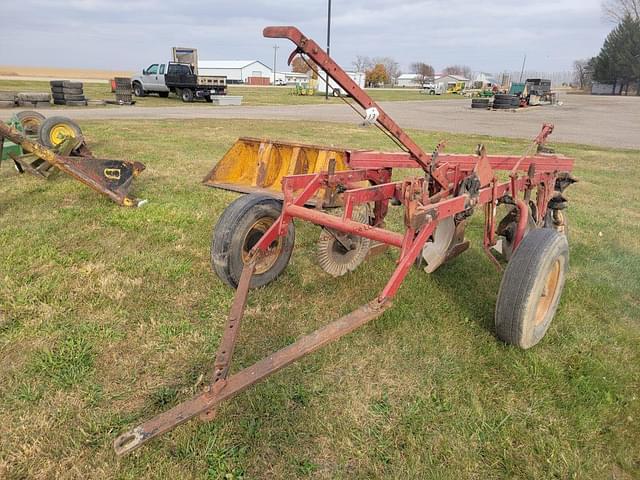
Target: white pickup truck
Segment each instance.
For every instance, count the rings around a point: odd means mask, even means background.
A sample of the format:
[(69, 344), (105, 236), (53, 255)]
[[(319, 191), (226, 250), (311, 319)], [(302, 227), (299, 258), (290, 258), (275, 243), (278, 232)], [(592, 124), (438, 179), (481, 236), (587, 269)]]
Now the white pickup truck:
[(142, 70), (142, 75), (137, 75), (132, 77), (132, 86), (134, 95), (138, 97), (142, 97), (149, 93), (157, 93), (161, 97), (169, 97), (170, 89), (166, 85), (165, 80), (165, 76), (167, 69), (167, 63), (155, 63)]
[(132, 76), (132, 88), (135, 96), (142, 97), (149, 93), (156, 93), (161, 97), (168, 97), (170, 92), (173, 92), (185, 102), (190, 102), (197, 98), (203, 98), (210, 102), (212, 95), (226, 95), (226, 76), (206, 76), (198, 75), (197, 60), (197, 49), (173, 47), (172, 52), (174, 61), (163, 63), (154, 63), (142, 71), (142, 75)]

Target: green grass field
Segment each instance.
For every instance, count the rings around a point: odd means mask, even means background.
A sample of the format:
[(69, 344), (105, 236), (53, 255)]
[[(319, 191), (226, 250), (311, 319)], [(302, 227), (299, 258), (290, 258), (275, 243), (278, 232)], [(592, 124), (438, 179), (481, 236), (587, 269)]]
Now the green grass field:
[[(500, 277), (481, 249), (482, 224), (478, 213), (467, 231), (473, 242), (470, 250), (430, 276), (417, 268), (410, 272), (391, 309), (367, 326), (286, 369), (222, 406), (214, 423), (193, 421), (119, 460), (110, 447), (115, 436), (198, 392), (202, 376), (208, 376), (233, 293), (209, 269), (209, 244), (213, 225), (235, 194), (203, 187), (199, 181), (240, 135), (379, 149), (392, 148), (377, 131), (348, 125), (267, 121), (182, 120), (82, 122), (88, 141), (98, 156), (143, 161), (148, 167), (135, 184), (136, 193), (150, 202), (141, 209), (121, 209), (77, 182), (62, 176), (45, 181), (17, 173), (6, 163), (0, 169), (0, 478), (200, 478), (445, 479), (528, 478), (631, 479), (640, 477), (640, 326), (640, 218), (636, 180), (640, 172), (638, 152), (566, 145), (556, 146), (559, 152), (576, 157), (579, 183), (567, 191), (571, 224), (571, 268), (560, 309), (544, 341), (527, 352), (507, 346), (493, 336), (493, 311)], [(394, 268), (397, 252), (389, 251), (339, 279), (330, 278), (314, 262), (319, 228), (298, 222), (296, 245), (291, 264), (275, 283), (251, 293), (233, 367), (234, 372), (375, 297)], [(482, 141), (491, 153), (522, 152), (528, 142), (483, 137), (411, 132), (427, 152), (444, 137), (451, 151), (469, 152)], [(400, 211), (392, 212), (390, 224), (400, 222)]]
[[(337, 98), (330, 98), (326, 101), (323, 95), (309, 96), (296, 96), (291, 94), (293, 88), (287, 87), (251, 87), (235, 85), (229, 85), (227, 94), (243, 96), (243, 105), (253, 106), (260, 105), (284, 105), (289, 104), (296, 105), (332, 103), (338, 103), (343, 101)], [(446, 94), (442, 95), (428, 95), (422, 94), (416, 89), (396, 89), (392, 90), (378, 89), (368, 89), (367, 91), (375, 101), (407, 101), (416, 100), (427, 101), (437, 99), (460, 99), (459, 95)], [(149, 95), (145, 97), (135, 99), (138, 106), (182, 106), (189, 105), (195, 107), (212, 108), (212, 106), (203, 101), (186, 104), (172, 94), (169, 98), (160, 98), (156, 95)], [(46, 92), (50, 91), (49, 83), (40, 81), (8, 80), (0, 80), (0, 91), (39, 91)], [(111, 93), (110, 86), (105, 83), (91, 83), (87, 82), (83, 85), (86, 98), (102, 100), (106, 99), (115, 100), (115, 95)]]

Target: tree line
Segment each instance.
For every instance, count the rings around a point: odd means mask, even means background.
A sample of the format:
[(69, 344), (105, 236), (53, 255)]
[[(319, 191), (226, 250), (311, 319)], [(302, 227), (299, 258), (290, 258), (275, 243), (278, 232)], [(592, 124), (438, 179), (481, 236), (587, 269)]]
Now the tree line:
[(612, 85), (612, 93), (620, 95), (629, 93), (630, 87), (635, 87), (637, 95), (640, 95), (640, 0), (608, 0), (603, 3), (603, 13), (605, 18), (616, 23), (614, 29), (608, 34), (598, 55), (589, 59), (574, 61), (574, 72), (577, 83), (581, 89), (588, 89), (592, 82)]
[[(357, 72), (365, 72), (365, 86), (396, 85), (399, 77), (402, 73), (397, 62), (392, 57), (376, 57), (372, 58), (358, 55), (352, 63), (353, 68)], [(421, 85), (434, 79), (435, 73), (433, 66), (424, 62), (413, 62), (410, 66), (410, 73), (416, 74), (416, 86)], [(311, 74), (315, 79), (319, 67), (311, 60), (296, 56), (292, 62), (292, 72)], [(472, 73), (471, 68), (464, 65), (452, 65), (443, 69), (442, 73), (445, 75), (457, 75), (470, 78)]]

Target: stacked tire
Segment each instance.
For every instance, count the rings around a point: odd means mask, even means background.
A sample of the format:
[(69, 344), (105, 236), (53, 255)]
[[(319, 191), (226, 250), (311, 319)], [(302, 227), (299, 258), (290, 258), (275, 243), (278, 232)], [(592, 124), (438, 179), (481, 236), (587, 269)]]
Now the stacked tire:
[(8, 91), (0, 91), (0, 108), (12, 108), (16, 106), (17, 100), (17, 93)]
[(87, 106), (87, 101), (83, 91), (83, 82), (75, 82), (69, 81), (57, 80), (50, 82), (51, 90), (53, 98), (53, 103), (56, 105), (79, 106)]
[(520, 100), (519, 96), (515, 95), (501, 94), (496, 94), (494, 99), (493, 108), (499, 110), (513, 109), (518, 108), (520, 104)]
[(130, 105), (133, 103), (132, 96), (133, 93), (132, 90), (131, 78), (125, 77), (115, 77), (115, 92), (116, 102), (120, 104), (126, 104)]
[(489, 98), (474, 98), (472, 99), (471, 108), (474, 109), (485, 109), (485, 110), (489, 108)]
[(17, 93), (17, 100), (18, 106), (22, 107), (33, 108), (46, 108), (50, 107), (51, 103), (51, 95), (47, 92), (26, 92), (22, 93)]

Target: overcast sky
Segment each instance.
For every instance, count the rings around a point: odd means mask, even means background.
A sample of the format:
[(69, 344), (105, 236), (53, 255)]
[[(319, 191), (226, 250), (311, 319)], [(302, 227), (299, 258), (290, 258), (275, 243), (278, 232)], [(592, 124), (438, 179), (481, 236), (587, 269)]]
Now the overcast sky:
[[(271, 66), (273, 62), (273, 45), (278, 43), (278, 69), (283, 71), (292, 43), (262, 38), (262, 27), (269, 25), (295, 25), (323, 46), (326, 42), (327, 0), (197, 0), (127, 0), (1, 0), (0, 65), (92, 68), (114, 70), (138, 70), (151, 63), (168, 60), (171, 45), (198, 47), (201, 60), (235, 59), (240, 60), (258, 59)], [(570, 70), (573, 60), (596, 55), (611, 26), (602, 20), (599, 0), (444, 0), (333, 0), (332, 55), (348, 69), (356, 55), (391, 56), (399, 62), (402, 70), (407, 72), (412, 61), (426, 61), (439, 70), (450, 64), (467, 64), (475, 71), (497, 72), (519, 70), (525, 53), (528, 57), (527, 69), (547, 72)]]

